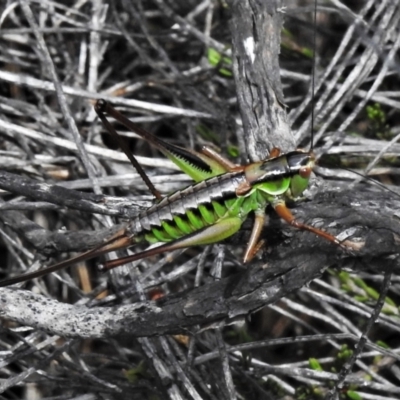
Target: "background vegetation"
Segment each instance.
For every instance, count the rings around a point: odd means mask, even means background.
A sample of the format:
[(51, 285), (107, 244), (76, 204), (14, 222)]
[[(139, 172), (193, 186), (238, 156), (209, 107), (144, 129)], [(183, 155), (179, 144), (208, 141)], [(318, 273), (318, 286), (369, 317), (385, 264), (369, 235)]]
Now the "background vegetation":
[[(240, 262), (251, 222), (230, 243), (149, 259), (102, 275), (97, 272), (95, 260), (22, 286), (30, 291), (1, 289), (0, 376), (1, 398), (30, 398), (265, 399), (317, 399), (327, 397), (345, 399), (395, 399), (399, 397), (399, 294), (397, 241), (398, 199), (393, 193), (372, 188), (370, 182), (350, 188), (351, 181), (361, 178), (338, 166), (368, 172), (388, 184), (398, 183), (399, 91), (400, 64), (398, 59), (400, 6), (396, 0), (319, 2), (315, 27), (311, 1), (291, 1), (273, 17), (284, 17), (280, 62), (283, 93), (281, 98), (279, 78), (267, 76), (262, 84), (273, 86), (281, 108), (287, 110), (295, 144), (308, 148), (310, 141), (311, 110), (315, 109), (315, 150), (321, 162), (309, 198), (294, 209), (296, 215), (337, 234), (367, 243), (363, 255), (346, 254), (319, 239), (286, 227), (273, 215), (265, 233), (268, 245), (253, 266), (245, 267)], [(208, 143), (240, 164), (277, 144), (266, 132), (262, 142), (252, 143), (241, 119), (234, 76), (237, 60), (232, 55), (230, 16), (235, 8), (229, 1), (145, 1), (17, 2), (1, 0), (0, 69), (0, 274), (4, 277), (52, 263), (92, 247), (114, 231), (115, 226), (151, 204), (152, 199), (141, 180), (98, 121), (93, 110), (94, 99), (107, 98), (134, 121), (159, 136), (190, 149)], [(158, 189), (166, 194), (191, 183), (147, 144), (117, 125)], [(315, 107), (311, 102), (310, 76), (315, 58)], [(356, 347), (361, 353), (357, 360), (353, 357)], [(316, 31), (316, 46), (313, 50), (313, 32)], [(260, 45), (270, 37), (258, 37)], [(254, 14), (255, 26), (262, 16)], [(255, 108), (263, 101), (254, 98)]]

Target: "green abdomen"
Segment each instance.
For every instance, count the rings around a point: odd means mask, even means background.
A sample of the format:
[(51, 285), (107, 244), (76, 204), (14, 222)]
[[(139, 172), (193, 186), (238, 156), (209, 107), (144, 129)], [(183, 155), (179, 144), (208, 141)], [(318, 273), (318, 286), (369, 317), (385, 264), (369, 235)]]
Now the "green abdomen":
[(167, 197), (147, 210), (131, 221), (128, 228), (133, 237), (140, 241), (144, 240), (150, 243), (167, 242), (189, 235), (215, 223), (228, 216), (239, 216), (244, 220), (249, 212), (247, 204), (253, 196), (247, 197), (236, 197), (236, 188), (246, 180), (241, 171), (217, 176), (188, 187)]
[(167, 220), (161, 221), (161, 226), (157, 227), (152, 227), (150, 231), (144, 234), (145, 240), (150, 243), (167, 242), (187, 236), (208, 226), (213, 225), (221, 219), (238, 214), (237, 210), (241, 208), (246, 199), (242, 197), (223, 201), (212, 201), (212, 203), (199, 205), (197, 209), (189, 209), (183, 214), (174, 216), (172, 220)]

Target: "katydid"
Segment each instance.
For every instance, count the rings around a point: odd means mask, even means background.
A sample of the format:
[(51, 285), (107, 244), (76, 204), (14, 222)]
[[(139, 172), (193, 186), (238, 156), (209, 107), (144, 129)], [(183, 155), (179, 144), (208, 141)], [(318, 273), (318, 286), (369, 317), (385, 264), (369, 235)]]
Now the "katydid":
[(265, 219), (265, 208), (270, 204), (281, 218), (296, 228), (309, 231), (335, 244), (347, 248), (352, 246), (347, 243), (342, 243), (332, 235), (324, 231), (297, 221), (286, 206), (285, 201), (299, 198), (307, 187), (315, 161), (314, 153), (297, 150), (282, 155), (278, 148), (273, 149), (268, 159), (262, 161), (240, 166), (234, 164), (206, 146), (199, 152), (188, 150), (164, 141), (135, 125), (104, 100), (99, 100), (94, 107), (102, 122), (114, 136), (118, 136), (104, 114), (108, 114), (145, 139), (159, 150), (195, 181), (192, 185), (163, 198), (149, 180), (139, 164), (120, 139), (121, 146), (158, 201), (127, 224), (107, 241), (99, 246), (75, 257), (40, 270), (1, 281), (0, 286), (5, 286), (39, 277), (63, 268), (75, 263), (113, 251), (142, 243), (154, 244), (161, 243), (158, 247), (153, 248), (122, 258), (105, 262), (101, 268), (107, 270), (130, 262), (173, 250), (216, 243), (228, 238), (236, 233), (250, 214), (254, 214), (254, 225), (243, 258), (244, 263), (250, 262), (264, 242), (260, 238)]

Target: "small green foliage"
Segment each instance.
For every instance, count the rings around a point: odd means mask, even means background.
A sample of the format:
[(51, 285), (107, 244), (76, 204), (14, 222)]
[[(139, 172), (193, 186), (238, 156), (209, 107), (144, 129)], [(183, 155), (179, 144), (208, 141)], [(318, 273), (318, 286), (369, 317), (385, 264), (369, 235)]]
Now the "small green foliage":
[(239, 148), (236, 146), (232, 145), (228, 145), (227, 151), (229, 155), (233, 158), (237, 158), (239, 155)]
[[(378, 366), (381, 364), (383, 356), (383, 354), (378, 354), (380, 355), (376, 355), (373, 359), (373, 363)], [(377, 343), (376, 344), (384, 349), (391, 349), (389, 348), (391, 347), (384, 342), (379, 340), (375, 342)]]
[(303, 47), (301, 52), (302, 52), (303, 55), (311, 59), (312, 59), (314, 55), (314, 51), (311, 48)]
[(350, 273), (349, 273), (345, 271), (340, 271), (338, 275), (338, 276), (340, 280), (342, 284), (343, 282), (343, 284), (348, 282), (350, 278), (351, 278)]
[(350, 390), (348, 391), (347, 392), (347, 397), (352, 400), (362, 400), (362, 396), (358, 393), (354, 391)]
[(388, 297), (385, 298), (385, 303), (382, 309), (382, 313), (386, 314), (387, 315), (392, 315), (399, 316), (399, 310), (397, 306), (392, 304), (395, 303)]
[(282, 35), (287, 37), (291, 39), (293, 39), (293, 36), (291, 32), (286, 28), (282, 28)]
[(198, 124), (195, 129), (196, 129), (197, 133), (205, 140), (212, 142), (218, 143), (218, 137), (215, 132), (208, 128), (206, 125), (202, 124)]
[(381, 125), (385, 124), (386, 122), (386, 116), (379, 103), (373, 103), (375, 104), (366, 107), (367, 115), (370, 120)]
[(387, 117), (385, 111), (381, 107), (380, 103), (375, 103), (366, 107), (367, 117), (369, 121), (370, 125), (370, 129), (377, 138), (381, 139), (388, 140), (392, 137), (392, 133), (390, 132), (390, 128), (387, 122)]
[(389, 306), (396, 307), (397, 307), (396, 303), (390, 298), (388, 297), (385, 298), (385, 304), (386, 302)]
[(323, 399), (324, 395), (324, 391), (319, 387), (313, 386), (301, 386), (296, 389), (296, 400), (312, 400)]
[(376, 344), (381, 347), (385, 349), (391, 349), (391, 347), (386, 343), (383, 341), (379, 340), (375, 342), (377, 343)]
[(364, 281), (363, 279), (357, 277), (353, 279), (354, 283), (361, 288), (365, 290), (366, 290), (368, 286), (367, 285)]
[(212, 48), (208, 48), (207, 53), (208, 62), (209, 62), (211, 66), (216, 67), (218, 68), (218, 72), (222, 75), (226, 77), (232, 77), (231, 67), (232, 63), (232, 59), (228, 57), (224, 56), (223, 56), (216, 50)]
[(367, 296), (359, 295), (355, 295), (354, 297), (354, 301), (355, 300), (361, 303), (367, 303), (369, 299)]
[[(197, 132), (204, 140), (218, 144), (219, 144), (219, 138), (217, 134), (212, 130), (207, 127), (206, 125), (202, 124), (198, 124), (195, 128)], [(227, 148), (227, 152), (229, 156), (233, 158), (237, 158), (240, 154), (239, 152), (239, 148), (237, 146), (228, 144)]]
[(338, 360), (344, 362), (352, 356), (353, 352), (353, 350), (349, 349), (347, 344), (343, 344), (345, 345), (342, 345), (337, 355)]
[(379, 292), (377, 292), (374, 288), (368, 287), (366, 289), (367, 294), (373, 299), (378, 300), (379, 296)]
[(142, 360), (136, 367), (131, 369), (127, 370), (124, 374), (128, 381), (132, 383), (137, 383), (140, 379), (145, 377), (148, 376), (147, 368), (144, 362)]
[(310, 368), (316, 371), (323, 371), (323, 369), (318, 360), (314, 358), (310, 358), (309, 360), (309, 364)]
[[(382, 361), (383, 356), (384, 358), (383, 354), (379, 354), (374, 357), (374, 362), (373, 360), (374, 365), (378, 365), (379, 366)], [(374, 343), (376, 344), (384, 349), (390, 349), (390, 346), (381, 340), (378, 340)]]
[(373, 288), (367, 285), (365, 281), (363, 279), (359, 278), (355, 278), (354, 281), (355, 284), (359, 287), (363, 289), (367, 295), (367, 297), (377, 300), (379, 297), (379, 292), (378, 292)]
[[(358, 277), (353, 276), (347, 272), (341, 271), (337, 276), (339, 277), (341, 284), (341, 289), (350, 295), (353, 295), (353, 297), (356, 301), (364, 303), (375, 302), (378, 300), (380, 294), (376, 289), (370, 286), (362, 279)], [(394, 301), (388, 297), (386, 297), (384, 306), (382, 312), (388, 315), (399, 315), (398, 307)]]
[(296, 42), (296, 38), (288, 29), (284, 28), (283, 30), (282, 28), (282, 39), (281, 44), (282, 48), (290, 50), (301, 54), (307, 58), (312, 59), (313, 59), (314, 55), (314, 52), (312, 48), (301, 46)]
[[(353, 291), (352, 286), (353, 286), (353, 282), (351, 276), (348, 272), (344, 271), (340, 271), (337, 275), (341, 283), (341, 286), (342, 290), (349, 293)], [(331, 271), (334, 272), (336, 271)]]

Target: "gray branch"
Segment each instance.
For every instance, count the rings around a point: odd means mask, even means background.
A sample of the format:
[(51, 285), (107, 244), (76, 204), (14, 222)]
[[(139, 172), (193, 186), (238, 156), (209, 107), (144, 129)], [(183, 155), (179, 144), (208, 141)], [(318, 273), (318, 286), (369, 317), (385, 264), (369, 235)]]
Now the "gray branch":
[(281, 1), (266, 1), (244, 0), (233, 2), (231, 26), (233, 49), (233, 63), (238, 102), (243, 124), (245, 142), (250, 160), (255, 161), (265, 159), (273, 147), (278, 147), (285, 152), (297, 148), (288, 123), (281, 84), (279, 63), (280, 41), (282, 22)]
[[(362, 189), (354, 191), (327, 191), (316, 196), (313, 202), (303, 204), (297, 211), (298, 218), (308, 221), (319, 221), (324, 226), (334, 227), (340, 232), (352, 231), (350, 237), (360, 245), (361, 251), (348, 252), (314, 235), (289, 228), (282, 230), (289, 238), (274, 239), (280, 244), (271, 247), (263, 263), (257, 263), (244, 272), (173, 296), (167, 296), (156, 302), (139, 302), (129, 306), (97, 307), (92, 308), (68, 305), (20, 290), (0, 288), (1, 316), (63, 336), (91, 338), (113, 336), (124, 333), (134, 336), (150, 336), (180, 333), (193, 333), (202, 327), (210, 327), (214, 324), (226, 324), (243, 317), (291, 293), (317, 277), (327, 268), (337, 265), (350, 267), (355, 271), (367, 270), (377, 274), (387, 271), (400, 272), (398, 240), (400, 236), (400, 223), (393, 216), (393, 209), (400, 209), (400, 199), (390, 199), (378, 192), (367, 191), (360, 195)], [(266, 232), (266, 238), (274, 238), (273, 232), (279, 231), (279, 221), (272, 222), (270, 230)]]

